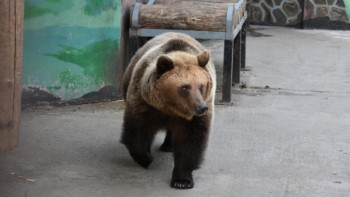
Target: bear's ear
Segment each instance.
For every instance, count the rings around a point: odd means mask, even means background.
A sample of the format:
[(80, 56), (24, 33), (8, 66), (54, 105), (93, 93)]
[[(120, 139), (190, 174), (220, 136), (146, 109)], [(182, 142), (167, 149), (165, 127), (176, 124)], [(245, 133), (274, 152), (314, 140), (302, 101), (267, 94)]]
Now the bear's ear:
[(208, 50), (204, 50), (203, 52), (197, 55), (198, 62), (199, 66), (204, 67), (206, 66), (210, 58), (210, 52)]
[(165, 56), (161, 56), (158, 58), (157, 65), (157, 73), (159, 76), (170, 70), (174, 68), (173, 62), (169, 57)]

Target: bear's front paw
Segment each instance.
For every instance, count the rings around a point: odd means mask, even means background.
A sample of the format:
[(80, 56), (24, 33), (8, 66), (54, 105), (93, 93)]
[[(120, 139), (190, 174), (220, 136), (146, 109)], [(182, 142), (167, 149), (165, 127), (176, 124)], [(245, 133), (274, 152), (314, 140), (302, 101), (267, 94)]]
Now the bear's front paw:
[(131, 153), (131, 155), (135, 161), (143, 167), (145, 168), (149, 168), (148, 167), (151, 163), (153, 161), (153, 157), (150, 153), (146, 152), (147, 153)]
[(193, 188), (194, 184), (193, 180), (183, 179), (174, 179), (176, 180), (172, 180), (171, 183), (171, 187), (179, 189), (189, 189)]

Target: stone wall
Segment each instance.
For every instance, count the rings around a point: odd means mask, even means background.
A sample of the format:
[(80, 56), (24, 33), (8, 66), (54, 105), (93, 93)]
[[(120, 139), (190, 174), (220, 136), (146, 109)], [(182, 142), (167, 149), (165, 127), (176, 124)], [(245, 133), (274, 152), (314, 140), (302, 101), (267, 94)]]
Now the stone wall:
[(304, 13), (304, 17), (303, 19), (304, 23), (304, 27), (309, 28), (317, 28), (338, 29), (350, 29), (350, 25), (347, 11), (346, 10), (345, 2), (350, 0), (305, 0)]
[(302, 10), (303, 0), (250, 0), (249, 7), (249, 22), (253, 23), (264, 24), (290, 25), (295, 25), (299, 24), (302, 20)]
[[(310, 27), (322, 28), (322, 27), (334, 29), (334, 25), (338, 25), (342, 29), (346, 29), (349, 24), (349, 19), (350, 13), (346, 13), (350, 8), (350, 0), (249, 0), (248, 11), (249, 9), (249, 22), (255, 24), (265, 24), (286, 25)], [(348, 9), (346, 9), (346, 4), (349, 4)]]

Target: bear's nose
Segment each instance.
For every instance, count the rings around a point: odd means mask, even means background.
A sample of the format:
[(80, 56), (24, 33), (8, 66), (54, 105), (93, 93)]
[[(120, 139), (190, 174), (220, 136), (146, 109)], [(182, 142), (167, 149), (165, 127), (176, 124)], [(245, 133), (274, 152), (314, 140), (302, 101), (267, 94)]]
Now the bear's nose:
[(203, 103), (201, 103), (201, 104), (197, 106), (197, 115), (199, 116), (204, 114), (208, 109), (208, 108), (207, 104)]

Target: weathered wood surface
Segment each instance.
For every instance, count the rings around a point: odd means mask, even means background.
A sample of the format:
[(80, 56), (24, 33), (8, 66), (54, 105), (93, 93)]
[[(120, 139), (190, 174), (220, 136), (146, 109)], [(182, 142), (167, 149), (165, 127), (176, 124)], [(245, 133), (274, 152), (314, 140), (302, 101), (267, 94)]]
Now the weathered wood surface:
[(244, 0), (242, 4), (241, 3), (239, 7), (235, 9), (234, 13), (233, 22), (233, 28), (232, 32), (235, 29), (242, 19), (246, 10), (246, 2), (248, 1)]
[(182, 1), (176, 0), (156, 0), (154, 4), (171, 5), (180, 6), (178, 5), (185, 6), (198, 6), (202, 7), (207, 6), (218, 7), (222, 6), (226, 7), (234, 4), (238, 1), (234, 0), (224, 0), (220, 1), (210, 0), (199, 1), (191, 0), (180, 0)]
[(18, 145), (18, 134), (19, 126), (21, 90), (22, 45), (23, 25), (23, 11), (24, 5), (23, 0), (7, 0), (5, 1), (0, 1), (0, 76), (0, 152), (6, 151), (15, 147)]
[(239, 1), (240, 0), (180, 0), (155, 0), (155, 4), (171, 4), (178, 3), (176, 4), (182, 3), (186, 3), (190, 2), (200, 4), (204, 3), (209, 4), (209, 3), (211, 4), (215, 3), (216, 4), (233, 4)]
[(186, 6), (175, 6), (177, 7), (159, 5), (142, 5), (140, 11), (139, 17), (138, 28), (173, 29), (191, 30), (204, 31), (215, 31), (226, 32), (226, 18), (227, 8), (223, 7), (219, 8), (215, 7), (210, 7), (198, 9), (197, 7), (193, 6), (192, 7)]

